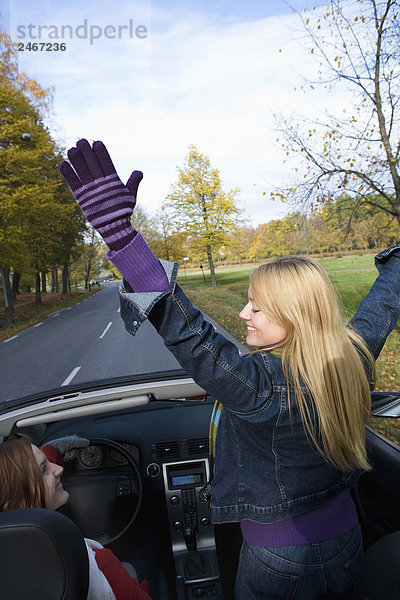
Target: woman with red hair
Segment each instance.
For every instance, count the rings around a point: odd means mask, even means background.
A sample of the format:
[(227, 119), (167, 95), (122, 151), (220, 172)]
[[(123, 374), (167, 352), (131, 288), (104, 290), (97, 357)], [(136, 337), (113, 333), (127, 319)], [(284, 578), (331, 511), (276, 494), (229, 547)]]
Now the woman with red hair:
[[(0, 512), (25, 508), (46, 508), (55, 510), (63, 505), (68, 501), (69, 493), (64, 489), (60, 479), (64, 470), (62, 465), (63, 461), (62, 456), (54, 446), (49, 444), (40, 449), (36, 446), (30, 443), (28, 439), (20, 438), (8, 440), (0, 444)], [(139, 584), (136, 578), (132, 577), (114, 554), (96, 541), (85, 538), (89, 561), (89, 581), (88, 600), (150, 600), (147, 582)]]

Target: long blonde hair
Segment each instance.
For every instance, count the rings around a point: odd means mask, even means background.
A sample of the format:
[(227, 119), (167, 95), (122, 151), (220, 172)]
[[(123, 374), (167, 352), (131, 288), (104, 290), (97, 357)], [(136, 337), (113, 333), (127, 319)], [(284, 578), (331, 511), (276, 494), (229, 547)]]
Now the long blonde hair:
[[(370, 383), (367, 372), (374, 376), (374, 360), (362, 338), (347, 326), (333, 287), (325, 271), (317, 262), (302, 257), (288, 256), (260, 266), (250, 276), (251, 295), (258, 307), (274, 322), (284, 327), (287, 334), (282, 349), (282, 361), (284, 373), (287, 380), (291, 405), (295, 396), (306, 432), (324, 458), (343, 472), (357, 468), (369, 470), (365, 440), (365, 423), (370, 410)], [(304, 386), (309, 393), (304, 395)]]

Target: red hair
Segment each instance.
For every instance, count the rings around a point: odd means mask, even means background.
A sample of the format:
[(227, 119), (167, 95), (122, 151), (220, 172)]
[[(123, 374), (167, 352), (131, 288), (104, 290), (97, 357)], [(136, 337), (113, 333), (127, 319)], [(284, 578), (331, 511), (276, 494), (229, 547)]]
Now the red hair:
[(45, 508), (45, 492), (43, 478), (33, 453), (31, 444), (27, 438), (19, 438), (0, 443), (0, 512), (22, 508)]

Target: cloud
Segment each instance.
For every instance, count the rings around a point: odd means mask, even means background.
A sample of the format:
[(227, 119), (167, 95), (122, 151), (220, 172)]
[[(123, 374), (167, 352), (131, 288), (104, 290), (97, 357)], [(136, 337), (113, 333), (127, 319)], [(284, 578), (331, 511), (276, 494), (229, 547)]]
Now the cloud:
[[(273, 113), (279, 109), (288, 113), (295, 108), (298, 113), (314, 114), (329, 105), (325, 93), (315, 93), (313, 101), (299, 89), (294, 90), (300, 79), (300, 73), (311, 70), (306, 53), (295, 38), (295, 16), (289, 15), (257, 18), (231, 22), (221, 21), (199, 10), (188, 10), (184, 3), (178, 3), (169, 11), (154, 4), (139, 4), (132, 12), (132, 3), (118, 2), (118, 11), (110, 9), (98, 22), (105, 27), (108, 17), (113, 24), (124, 23), (134, 13), (138, 22), (150, 24), (148, 39), (100, 39), (91, 46), (83, 40), (70, 40), (66, 53), (44, 57), (47, 62), (39, 64), (40, 56), (25, 52), (20, 64), (31, 76), (38, 72), (38, 80), (44, 85), (56, 84), (55, 111), (50, 125), (67, 148), (80, 137), (103, 140), (109, 148), (122, 178), (126, 179), (132, 169), (139, 168), (145, 172), (140, 199), (146, 210), (155, 211), (176, 179), (176, 165), (182, 166), (189, 145), (193, 144), (210, 157), (212, 166), (219, 169), (225, 189), (240, 187), (240, 203), (246, 210), (254, 225), (283, 215), (289, 208), (268, 199), (269, 191), (291, 177), (283, 155), (275, 140)], [(67, 23), (74, 6), (52, 7), (46, 14), (49, 20)], [(88, 16), (87, 6), (82, 3), (74, 16), (74, 23), (80, 23)], [(340, 100), (330, 94), (329, 104), (334, 107)]]

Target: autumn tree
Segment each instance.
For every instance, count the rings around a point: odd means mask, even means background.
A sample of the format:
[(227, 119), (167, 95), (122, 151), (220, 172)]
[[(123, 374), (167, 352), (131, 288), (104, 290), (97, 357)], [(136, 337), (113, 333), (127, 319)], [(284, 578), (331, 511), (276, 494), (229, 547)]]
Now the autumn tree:
[(16, 274), (27, 264), (35, 270), (36, 286), (36, 301), (40, 303), (40, 273), (45, 271), (52, 265), (52, 256), (59, 245), (62, 229), (71, 229), (71, 217), (75, 209), (73, 199), (62, 194), (62, 182), (57, 168), (61, 157), (53, 140), (43, 123), (39, 112), (22, 91), (6, 82), (0, 87), (0, 121), (1, 125), (0, 148), (0, 259), (4, 282), (8, 284), (8, 273), (11, 266)]
[[(59, 178), (58, 166), (63, 158), (57, 153), (50, 161), (51, 170), (48, 177), (52, 177), (56, 184), (55, 194), (50, 199), (47, 207), (43, 205), (41, 213), (47, 210), (47, 216), (42, 214), (42, 225), (38, 228), (43, 239), (42, 254), (47, 259), (43, 263), (42, 276), (46, 272), (51, 272), (53, 280), (58, 280), (58, 270), (61, 270), (61, 292), (66, 295), (70, 288), (70, 275), (69, 270), (71, 261), (82, 248), (80, 243), (86, 230), (86, 224), (84, 216), (78, 205), (75, 201), (66, 183)], [(29, 230), (30, 235), (34, 235), (31, 228)], [(53, 281), (52, 289), (57, 282)]]
[(32, 219), (34, 206), (48, 201), (48, 192), (51, 196), (55, 190), (53, 186), (50, 192), (48, 185), (41, 185), (41, 174), (49, 168), (44, 157), (53, 152), (53, 144), (49, 142), (49, 137), (40, 123), (39, 113), (23, 92), (4, 81), (0, 89), (0, 228), (0, 265), (7, 308), (10, 315), (13, 313), (12, 300), (9, 289), (9, 271), (11, 267), (18, 269), (29, 260), (24, 235), (29, 227), (31, 231), (34, 226)]
[(236, 205), (235, 201), (238, 189), (231, 190), (227, 192), (223, 192), (219, 170), (211, 167), (210, 160), (206, 155), (199, 152), (195, 146), (190, 145), (184, 168), (178, 168), (178, 180), (172, 187), (171, 193), (167, 196), (166, 207), (171, 209), (173, 218), (179, 230), (191, 237), (194, 245), (206, 255), (210, 269), (212, 286), (216, 286), (216, 279), (213, 253), (222, 246), (229, 243), (228, 232), (233, 232), (243, 223), (242, 212)]
[(27, 259), (23, 241), (21, 237), (21, 222), (24, 217), (21, 207), (16, 200), (15, 195), (20, 190), (21, 180), (27, 174), (28, 181), (36, 170), (32, 160), (34, 153), (29, 153), (33, 130), (36, 134), (39, 118), (38, 107), (45, 107), (51, 90), (43, 90), (35, 81), (28, 78), (25, 73), (19, 73), (17, 48), (5, 31), (0, 30), (0, 75), (2, 84), (0, 88), (0, 267), (7, 317), (12, 320), (14, 315), (13, 302), (10, 286), (9, 273), (13, 263), (24, 264)]
[(185, 232), (177, 230), (176, 224), (171, 216), (164, 206), (150, 221), (149, 231), (146, 238), (153, 252), (160, 258), (170, 261), (177, 262), (181, 262), (183, 258), (187, 255), (187, 237)]
[(85, 224), (79, 216), (75, 201), (58, 174), (58, 165), (61, 160), (61, 153), (43, 122), (52, 100), (52, 90), (43, 88), (34, 80), (19, 72), (17, 47), (4, 31), (0, 31), (0, 208), (0, 264), (7, 317), (13, 319), (13, 296), (10, 289), (10, 272), (13, 271), (13, 285), (17, 281), (21, 272), (28, 269), (35, 271), (36, 287), (36, 303), (41, 301), (41, 280), (45, 282), (45, 273), (61, 259), (64, 268)]
[(307, 253), (309, 246), (309, 232), (308, 219), (301, 213), (297, 211), (288, 214), (282, 219), (277, 219), (258, 226), (249, 251), (251, 258), (263, 258), (288, 254), (303, 254)]
[(285, 188), (273, 192), (271, 196), (307, 206), (323, 204), (346, 192), (351, 200), (352, 212), (357, 211), (365, 202), (400, 221), (400, 180), (399, 167), (400, 145), (399, 111), (400, 91), (400, 20), (398, 0), (332, 0), (328, 5), (300, 15), (310, 55), (316, 59), (318, 76), (315, 81), (307, 81), (304, 87), (310, 95), (318, 83), (324, 85), (329, 92), (337, 89), (347, 94), (347, 101), (342, 110), (309, 119), (301, 117), (277, 115), (279, 139), (288, 157), (294, 156), (296, 160), (295, 179)]
[(229, 242), (220, 250), (223, 251), (223, 260), (233, 260), (241, 262), (241, 259), (248, 257), (252, 241), (254, 229), (249, 226), (243, 225), (234, 231), (229, 233), (228, 236)]

